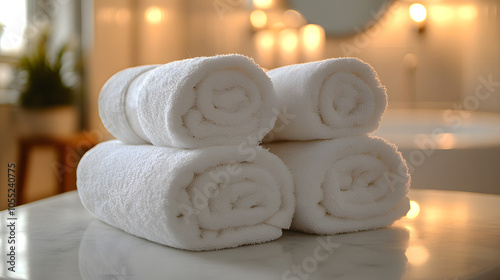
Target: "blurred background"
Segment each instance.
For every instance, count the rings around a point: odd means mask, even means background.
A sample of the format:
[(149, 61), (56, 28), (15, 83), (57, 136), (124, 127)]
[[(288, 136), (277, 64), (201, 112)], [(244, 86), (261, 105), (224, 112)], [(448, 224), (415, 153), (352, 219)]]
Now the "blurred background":
[(107, 79), (119, 70), (136, 65), (165, 63), (179, 59), (228, 53), (241, 53), (254, 58), (262, 67), (269, 69), (285, 65), (335, 57), (354, 56), (371, 63), (388, 89), (389, 107), (376, 134), (398, 144), (408, 162), (413, 178), (412, 188), (445, 189), (500, 194), (500, 0), (435, 0), (431, 1), (383, 0), (101, 0), (0, 0), (0, 157), (2, 169), (0, 173), (0, 209), (7, 208), (8, 164), (15, 163), (18, 202), (25, 203), (75, 189), (75, 169), (82, 154), (100, 141), (112, 138), (103, 127), (98, 114), (97, 101), (100, 90)]

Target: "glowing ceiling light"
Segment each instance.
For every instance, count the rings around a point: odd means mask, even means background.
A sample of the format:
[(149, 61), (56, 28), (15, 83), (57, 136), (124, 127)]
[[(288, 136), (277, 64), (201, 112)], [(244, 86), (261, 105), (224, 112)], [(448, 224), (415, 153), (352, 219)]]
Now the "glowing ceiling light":
[(275, 41), (275, 37), (272, 31), (268, 30), (264, 30), (266, 31), (261, 31), (256, 34), (256, 38), (257, 42), (259, 48), (265, 51), (269, 51), (274, 47)]
[(261, 10), (256, 10), (251, 13), (250, 18), (251, 24), (256, 28), (260, 28), (264, 27), (267, 23), (267, 16), (265, 12)]
[(304, 26), (302, 30), (302, 38), (304, 46), (307, 50), (310, 50), (318, 48), (324, 40), (325, 36), (325, 32), (324, 30), (321, 26), (313, 24), (309, 24), (305, 26)]
[(147, 21), (148, 22), (152, 24), (156, 24), (160, 23), (163, 19), (164, 17), (164, 13), (162, 9), (158, 7), (154, 6), (150, 7), (145, 11), (145, 17)]
[(273, 2), (272, 0), (253, 0), (253, 3), (256, 8), (262, 9), (266, 9), (271, 7)]
[(285, 29), (279, 32), (279, 43), (282, 50), (288, 53), (293, 51), (297, 48), (298, 42), (297, 34), (295, 30), (293, 29)]
[(415, 218), (419, 215), (420, 209), (420, 208), (417, 202), (413, 201), (410, 201), (410, 209), (406, 215), (406, 217), (411, 219)]
[(410, 17), (416, 22), (421, 22), (425, 20), (427, 15), (427, 13), (426, 9), (422, 4), (416, 3), (414, 4), (412, 4), (409, 9)]
[(459, 16), (464, 19), (468, 20), (475, 19), (477, 16), (477, 10), (475, 6), (471, 5), (465, 5), (460, 7), (459, 6), (458, 12)]
[(452, 8), (445, 5), (434, 5), (430, 8), (430, 12), (432, 15), (432, 19), (436, 21), (436, 22), (445, 23), (452, 20), (455, 16), (454, 14), (454, 10)]

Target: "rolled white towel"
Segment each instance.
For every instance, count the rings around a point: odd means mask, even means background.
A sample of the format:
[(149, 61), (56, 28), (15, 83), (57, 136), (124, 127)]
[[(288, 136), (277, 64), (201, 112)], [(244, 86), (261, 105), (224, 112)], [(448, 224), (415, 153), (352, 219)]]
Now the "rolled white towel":
[(132, 234), (158, 243), (178, 248), (192, 250), (206, 250), (233, 247), (245, 244), (259, 243), (275, 239), (281, 236), (282, 228), (289, 228), (294, 210), (294, 199), (291, 175), (280, 159), (260, 147), (254, 147), (243, 150), (232, 146), (217, 146), (190, 150), (148, 145), (127, 145), (114, 140), (99, 144), (84, 155), (77, 168), (77, 186), (82, 203), (89, 212), (106, 223)]
[(278, 101), (278, 106), (282, 107), (282, 112), (276, 125), (265, 141), (330, 139), (338, 137), (361, 135), (375, 131), (379, 126), (381, 117), (387, 105), (387, 99), (385, 87), (381, 84), (375, 71), (371, 66), (355, 58), (339, 58), (287, 66), (271, 70), (267, 72), (273, 83)]
[(238, 145), (246, 141), (248, 136), (261, 138), (272, 129), (277, 116), (272, 109), (277, 105), (270, 78), (250, 58), (240, 55), (224, 55), (212, 57), (200, 57), (173, 62), (163, 65), (150, 65), (126, 69), (112, 76), (103, 87), (99, 99), (99, 112), (104, 126), (118, 139), (129, 144), (138, 144), (151, 143), (155, 145), (185, 148), (193, 148), (217, 145)]
[(391, 225), (394, 221), (406, 215), (409, 209), (409, 201), (406, 196), (410, 185), (410, 177), (406, 163), (395, 146), (380, 138), (364, 136), (358, 136), (329, 140), (273, 143), (265, 145), (273, 153), (279, 156), (289, 168), (294, 177), (296, 201), (296, 208), (291, 228), (297, 230), (310, 233), (325, 234), (333, 234), (378, 228)]

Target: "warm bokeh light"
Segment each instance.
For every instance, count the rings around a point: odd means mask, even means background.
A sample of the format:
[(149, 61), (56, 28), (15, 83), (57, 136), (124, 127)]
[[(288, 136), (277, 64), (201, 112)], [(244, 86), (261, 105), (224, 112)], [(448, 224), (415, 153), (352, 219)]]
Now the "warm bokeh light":
[(438, 145), (440, 149), (452, 149), (455, 145), (455, 135), (451, 133), (441, 133), (439, 136), (438, 140)]
[(477, 10), (475, 6), (471, 5), (463, 5), (465, 6), (460, 6), (458, 9), (458, 13), (459, 15), (462, 19), (471, 20), (476, 18), (477, 16)]
[(313, 24), (309, 24), (305, 26), (304, 26), (301, 31), (304, 48), (309, 51), (314, 50), (320, 47), (323, 43), (325, 39), (325, 32), (323, 28), (321, 26)]
[(279, 39), (280, 49), (288, 53), (291, 52), (295, 51), (297, 48), (298, 43), (297, 32), (293, 29), (283, 29), (279, 34)]
[(406, 255), (410, 264), (417, 266), (424, 264), (428, 259), (429, 257), (429, 253), (428, 251), (425, 247), (417, 245), (415, 246), (410, 246), (406, 251)]
[(282, 18), (283, 21), (286, 26), (292, 28), (298, 28), (304, 24), (305, 20), (301, 14), (297, 11), (293, 10), (288, 10), (283, 13)]
[(435, 21), (443, 23), (447, 22), (453, 19), (454, 15), (454, 10), (450, 7), (443, 5), (433, 5), (431, 8), (430, 12), (432, 16), (432, 20)]
[(273, 3), (273, 1), (271, 0), (253, 0), (253, 3), (256, 8), (262, 9), (266, 9), (271, 7)]
[(265, 12), (261, 10), (256, 10), (251, 13), (250, 18), (252, 26), (253, 26), (256, 28), (260, 28), (264, 27), (267, 23), (267, 16)]
[(164, 16), (164, 12), (161, 8), (154, 6), (150, 7), (145, 11), (145, 17), (148, 23), (155, 24), (159, 23), (163, 20)]
[(257, 54), (256, 56), (259, 60), (261, 65), (264, 67), (274, 67), (275, 55), (276, 35), (276, 31), (265, 29), (267, 30), (258, 31), (255, 35), (255, 41)]
[(426, 9), (422, 4), (416, 3), (414, 4), (412, 4), (409, 9), (410, 17), (416, 22), (421, 22), (425, 20), (427, 15), (427, 13)]
[(270, 51), (274, 47), (275, 41), (275, 37), (272, 31), (261, 31), (256, 34), (256, 39), (258, 48), (263, 50), (264, 51)]
[(410, 201), (410, 209), (406, 216), (406, 217), (411, 219), (415, 218), (419, 215), (420, 209), (420, 208), (417, 202), (413, 201)]
[(434, 205), (427, 205), (426, 208), (425, 214), (422, 216), (422, 220), (426, 222), (425, 223), (430, 225), (435, 224), (442, 223), (445, 219), (449, 219), (449, 215), (450, 216), (448, 212), (452, 210), (448, 209), (445, 209), (441, 207)]

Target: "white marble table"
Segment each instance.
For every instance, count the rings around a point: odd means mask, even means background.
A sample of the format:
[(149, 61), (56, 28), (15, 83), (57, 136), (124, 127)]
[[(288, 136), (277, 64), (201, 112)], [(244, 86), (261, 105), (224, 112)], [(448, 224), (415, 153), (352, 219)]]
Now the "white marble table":
[[(278, 240), (263, 244), (209, 252), (189, 252), (158, 245), (122, 232), (96, 220), (82, 206), (75, 191), (16, 208), (16, 273), (9, 272), (7, 260), (8, 236), (10, 232), (7, 227), (8, 211), (1, 212), (2, 225), (0, 246), (1, 250), (0, 278), (13, 279), (57, 280), (86, 279), (123, 279), (127, 280), (160, 279), (357, 279), (500, 279), (500, 196), (448, 191), (422, 190), (412, 190), (409, 197), (420, 205), (420, 211), (417, 216), (414, 207), (413, 218), (406, 217), (389, 228), (332, 236), (317, 236), (288, 231)], [(334, 244), (325, 248), (320, 244)]]

